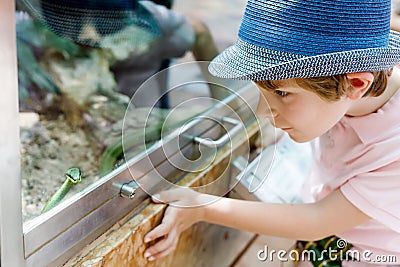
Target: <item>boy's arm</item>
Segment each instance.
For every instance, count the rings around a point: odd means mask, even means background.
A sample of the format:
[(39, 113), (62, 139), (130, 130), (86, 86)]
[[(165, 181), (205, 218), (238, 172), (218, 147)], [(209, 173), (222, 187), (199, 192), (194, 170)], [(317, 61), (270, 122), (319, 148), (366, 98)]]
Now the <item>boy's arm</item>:
[[(146, 250), (145, 256), (154, 259), (162, 257), (173, 251), (177, 244), (180, 233), (194, 223), (200, 221), (204, 221), (225, 226), (267, 235), (271, 235), (300, 240), (317, 240), (338, 232), (344, 231), (369, 220), (368, 216), (363, 213), (346, 199), (340, 191), (336, 190), (319, 202), (307, 204), (276, 204), (233, 199), (201, 194), (194, 192), (186, 192), (179, 190), (164, 191), (157, 198), (167, 203), (172, 203), (180, 208), (172, 206), (168, 207), (164, 216), (162, 223), (146, 235), (145, 243), (160, 237), (165, 237)], [(207, 202), (211, 204), (190, 208), (183, 208), (199, 202), (203, 203)]]
[(261, 234), (279, 236), (299, 240), (317, 240), (336, 233), (346, 230), (363, 223), (370, 218), (362, 212), (344, 197), (340, 190), (336, 190), (319, 202), (307, 204), (277, 204), (258, 202), (254, 202), (224, 198), (216, 202), (205, 207), (204, 221), (253, 232)]

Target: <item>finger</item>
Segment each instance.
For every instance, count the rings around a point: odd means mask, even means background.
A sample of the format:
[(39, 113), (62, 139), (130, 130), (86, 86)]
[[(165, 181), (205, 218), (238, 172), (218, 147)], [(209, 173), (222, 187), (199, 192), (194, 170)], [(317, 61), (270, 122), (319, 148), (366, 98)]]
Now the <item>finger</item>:
[(161, 223), (161, 224), (154, 228), (153, 230), (146, 234), (145, 239), (144, 237), (144, 242), (147, 243), (159, 238), (168, 234), (170, 230), (170, 226), (164, 223)]
[(176, 248), (176, 246), (172, 246), (163, 251), (155, 255), (152, 255), (148, 257), (148, 260), (151, 261), (164, 257), (168, 255), (173, 252)]
[(145, 236), (144, 241), (145, 242), (147, 243), (160, 237), (168, 235), (171, 230), (175, 224), (176, 220), (177, 212), (176, 208), (168, 207), (165, 212), (162, 222)]
[(178, 236), (176, 233), (176, 231), (172, 231), (167, 237), (161, 240), (154, 245), (148, 248), (145, 252), (144, 256), (147, 257), (158, 255), (164, 251), (168, 250), (172, 247), (173, 248), (175, 248), (178, 241)]
[(158, 258), (168, 254), (176, 248), (178, 241), (179, 236), (176, 231), (171, 231), (171, 233), (165, 238), (146, 250), (144, 256), (150, 260)]

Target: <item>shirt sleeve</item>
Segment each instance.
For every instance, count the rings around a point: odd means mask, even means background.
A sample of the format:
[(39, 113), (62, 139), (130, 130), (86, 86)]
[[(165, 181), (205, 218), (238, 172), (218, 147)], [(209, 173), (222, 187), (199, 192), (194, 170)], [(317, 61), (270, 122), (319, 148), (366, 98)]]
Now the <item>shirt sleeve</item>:
[(367, 215), (393, 230), (400, 233), (400, 161), (395, 161), (395, 162), (368, 173), (360, 174), (350, 179), (340, 187), (340, 190), (349, 201)]

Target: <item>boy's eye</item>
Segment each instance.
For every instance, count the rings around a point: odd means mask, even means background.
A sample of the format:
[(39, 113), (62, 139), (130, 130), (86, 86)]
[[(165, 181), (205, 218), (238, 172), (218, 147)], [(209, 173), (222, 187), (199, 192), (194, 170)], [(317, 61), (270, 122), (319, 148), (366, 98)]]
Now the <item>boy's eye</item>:
[(279, 90), (275, 90), (275, 94), (280, 95), (278, 96), (284, 97), (288, 95), (290, 93), (283, 91)]

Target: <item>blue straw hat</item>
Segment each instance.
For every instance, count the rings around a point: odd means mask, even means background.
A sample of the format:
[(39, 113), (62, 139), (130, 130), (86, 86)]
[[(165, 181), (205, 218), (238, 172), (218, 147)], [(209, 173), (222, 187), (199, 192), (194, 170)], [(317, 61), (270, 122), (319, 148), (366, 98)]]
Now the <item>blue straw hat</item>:
[(400, 62), (400, 34), (390, 30), (391, 0), (332, 0), (328, 1), (314, 0), (249, 0), (247, 4), (238, 35), (239, 39), (234, 45), (226, 49), (210, 63), (209, 70), (213, 75), (223, 78), (254, 80), (279, 80), (293, 78), (305, 78), (336, 75), (346, 73), (366, 71), (377, 71), (391, 68)]
[[(19, 3), (23, 4), (32, 16), (42, 22), (52, 31), (58, 35), (69, 39), (77, 43), (94, 47), (107, 47), (108, 42), (101, 42), (112, 34), (115, 40), (130, 42), (132, 46), (139, 47), (150, 43), (161, 35), (161, 30), (157, 22), (153, 16), (140, 1), (134, 0), (38, 0), (34, 1), (30, 0), (19, 0)], [(132, 31), (126, 31), (126, 27), (131, 27)]]

